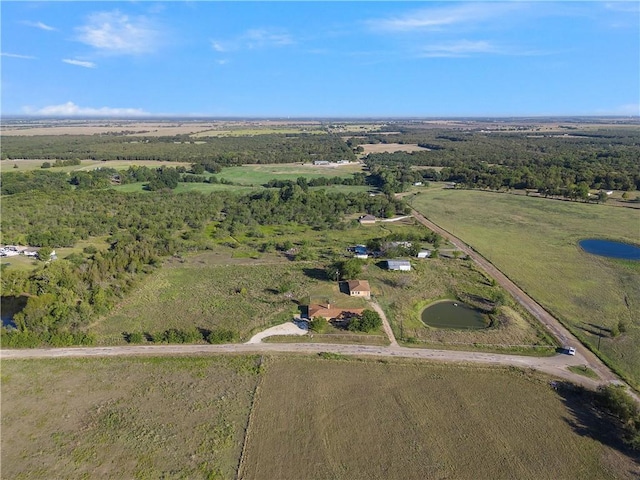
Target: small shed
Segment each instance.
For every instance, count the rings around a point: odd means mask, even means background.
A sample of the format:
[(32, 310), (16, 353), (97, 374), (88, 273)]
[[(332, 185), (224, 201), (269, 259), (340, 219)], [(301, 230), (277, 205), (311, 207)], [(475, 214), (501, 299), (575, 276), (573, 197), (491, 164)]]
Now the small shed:
[(387, 267), (389, 270), (400, 271), (410, 271), (411, 269), (411, 265), (409, 261), (407, 260), (387, 260)]
[(362, 224), (375, 224), (376, 221), (376, 217), (372, 215), (368, 214), (367, 215), (361, 216), (359, 219), (359, 223)]
[(423, 251), (419, 251), (417, 255), (417, 258), (426, 258), (430, 257), (432, 252), (429, 250), (421, 250)]

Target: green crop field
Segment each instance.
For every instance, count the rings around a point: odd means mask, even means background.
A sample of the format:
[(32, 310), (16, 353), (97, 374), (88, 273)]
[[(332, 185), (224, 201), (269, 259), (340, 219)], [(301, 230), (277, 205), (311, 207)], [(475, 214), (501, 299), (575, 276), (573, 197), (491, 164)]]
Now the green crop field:
[(150, 479), (167, 478), (222, 479), (233, 478), (237, 468), (245, 429), (259, 370), (257, 357), (208, 357), (204, 358), (57, 359), (18, 361), (4, 361), (2, 367), (2, 425), (1, 450), (2, 478), (22, 479), (123, 478)]
[[(205, 193), (221, 191), (225, 191), (243, 193), (247, 193), (256, 190), (256, 187), (249, 186), (221, 184), (201, 183), (194, 182), (192, 183), (178, 183), (178, 185), (172, 192), (179, 193), (194, 191)], [(121, 192), (130, 192), (141, 193), (150, 192), (143, 187), (149, 182), (136, 182), (127, 184), (114, 186), (112, 188)]]
[(640, 474), (640, 465), (624, 454), (609, 435), (610, 424), (594, 416), (582, 395), (568, 390), (551, 388), (547, 377), (514, 369), (455, 366), (396, 360), (384, 361), (282, 355), (278, 356), (212, 356), (5, 360), (2, 365), (1, 446), (2, 478), (18, 479), (85, 478), (188, 479), (405, 479), (409, 478), (502, 479), (634, 479)]
[(549, 386), (544, 377), (525, 374), (517, 370), (432, 365), (421, 363), (289, 358), (269, 359), (266, 363), (266, 373), (256, 395), (239, 474), (240, 479), (386, 479), (454, 478), (459, 479), (579, 479), (635, 478), (640, 472), (638, 464), (595, 439), (601, 432), (589, 430), (587, 413), (581, 400), (561, 396)]
[[(601, 354), (637, 388), (640, 384), (640, 273), (640, 262), (609, 259), (588, 254), (580, 249), (578, 241), (585, 238), (604, 238), (636, 243), (640, 240), (640, 212), (634, 209), (553, 200), (487, 192), (431, 189), (415, 197), (411, 204), (427, 217), (471, 245), (568, 326), (574, 334), (594, 348), (600, 344)], [(610, 334), (620, 321), (627, 324), (627, 331), (617, 336)]]
[(333, 177), (350, 178), (353, 173), (362, 172), (362, 165), (358, 163), (329, 166), (317, 166), (310, 164), (278, 164), (256, 165), (247, 165), (223, 168), (221, 172), (215, 176), (222, 179), (246, 185), (260, 186), (273, 179), (282, 180), (291, 180), (295, 181), (298, 177), (303, 177), (307, 179), (326, 177)]

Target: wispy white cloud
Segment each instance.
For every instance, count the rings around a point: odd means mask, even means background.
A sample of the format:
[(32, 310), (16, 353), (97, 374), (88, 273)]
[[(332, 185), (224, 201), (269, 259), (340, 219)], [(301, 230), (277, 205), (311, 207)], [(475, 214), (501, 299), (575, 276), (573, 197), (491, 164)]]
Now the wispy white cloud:
[(22, 112), (27, 115), (46, 116), (106, 116), (110, 117), (117, 116), (127, 117), (146, 116), (150, 115), (143, 110), (132, 108), (121, 108), (103, 107), (97, 108), (85, 107), (81, 107), (70, 101), (60, 105), (52, 105), (37, 109), (32, 107), (23, 107)]
[(96, 64), (93, 62), (89, 61), (85, 61), (73, 59), (62, 59), (62, 62), (69, 64), (83, 67), (88, 68), (96, 68)]
[(23, 59), (36, 59), (36, 57), (28, 55), (16, 54), (4, 52), (0, 52), (0, 56), (12, 58)]
[(507, 46), (484, 40), (471, 41), (469, 40), (460, 40), (451, 42), (427, 44), (418, 50), (418, 57), (467, 57), (475, 55), (491, 54), (496, 55), (519, 56), (536, 56), (553, 54), (555, 52), (540, 50), (525, 49), (515, 46)]
[(116, 10), (109, 12), (99, 12), (90, 15), (86, 24), (77, 28), (78, 40), (105, 53), (125, 55), (136, 55), (153, 52), (158, 46), (161, 37), (159, 28), (150, 20), (144, 16), (130, 17)]
[(294, 38), (289, 34), (284, 31), (264, 28), (252, 29), (235, 38), (227, 40), (211, 40), (211, 48), (215, 51), (219, 53), (242, 50), (253, 50), (282, 47), (295, 44)]
[(370, 19), (365, 22), (372, 30), (377, 31), (397, 32), (424, 31), (435, 31), (458, 25), (476, 23), (500, 16), (519, 7), (517, 4), (496, 2), (497, 3), (479, 3), (457, 4), (416, 10), (396, 17), (379, 19)]
[(640, 13), (640, 3), (633, 1), (621, 1), (617, 2), (605, 3), (605, 8), (612, 11), (637, 14)]
[(32, 27), (47, 31), (57, 31), (57, 29), (51, 26), (39, 21), (38, 22), (24, 21), (23, 24)]
[(243, 38), (248, 48), (252, 49), (256, 48), (275, 47), (279, 47), (294, 44), (293, 38), (289, 34), (285, 33), (271, 31), (267, 29), (254, 29), (246, 32)]
[(227, 51), (227, 50), (221, 43), (216, 41), (212, 41), (211, 44), (212, 49), (217, 52), (222, 52), (220, 53)]
[(462, 57), (474, 54), (504, 53), (501, 48), (487, 41), (472, 41), (463, 40), (454, 42), (441, 44), (432, 44), (422, 47), (419, 56), (426, 57)]

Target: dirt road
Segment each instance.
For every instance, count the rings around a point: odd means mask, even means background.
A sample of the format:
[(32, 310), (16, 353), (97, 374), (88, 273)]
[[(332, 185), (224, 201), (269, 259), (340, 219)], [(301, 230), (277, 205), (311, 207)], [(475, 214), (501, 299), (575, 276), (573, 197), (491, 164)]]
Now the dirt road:
[(537, 319), (564, 345), (573, 346), (584, 359), (589, 367), (598, 373), (601, 379), (607, 382), (618, 381), (620, 380), (600, 359), (584, 346), (554, 317), (528, 295), (492, 264), (461, 240), (429, 220), (417, 211), (412, 209), (413, 215), (419, 222), (448, 240), (471, 258), (494, 279)]
[(385, 313), (378, 303), (370, 299), (369, 303), (374, 310), (379, 314), (382, 320), (383, 325), (383, 329), (388, 338), (390, 342), (390, 347), (398, 347), (399, 345), (392, 330)]
[(421, 359), (439, 362), (510, 366), (535, 369), (594, 389), (600, 382), (570, 372), (566, 367), (570, 365), (585, 365), (585, 359), (579, 354), (575, 356), (559, 355), (552, 357), (534, 357), (488, 353), (385, 346), (321, 344), (256, 343), (250, 344), (198, 345), (174, 345), (91, 347), (82, 347), (39, 349), (0, 350), (0, 359), (52, 358), (136, 356), (201, 355), (232, 354), (277, 353), (316, 354), (322, 352), (328, 352), (352, 356), (388, 357)]

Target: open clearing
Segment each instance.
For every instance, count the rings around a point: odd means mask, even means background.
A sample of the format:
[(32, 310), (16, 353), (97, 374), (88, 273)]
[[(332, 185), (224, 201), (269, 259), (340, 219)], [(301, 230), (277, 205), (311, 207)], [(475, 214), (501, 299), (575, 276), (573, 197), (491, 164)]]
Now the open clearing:
[[(238, 262), (222, 257), (223, 264), (208, 263), (194, 258), (187, 264), (169, 263), (149, 277), (106, 317), (98, 322), (92, 329), (105, 343), (122, 343), (122, 332), (159, 332), (171, 328), (230, 329), (238, 333), (241, 339), (247, 340), (251, 333), (288, 320), (299, 313), (295, 299), (308, 295), (309, 288), (315, 281), (304, 274), (305, 263), (292, 264), (282, 259), (276, 259), (273, 263), (251, 264), (251, 259), (241, 257)], [(286, 282), (291, 285), (291, 290), (285, 294), (278, 291), (279, 286)], [(210, 262), (216, 262), (208, 255)]]
[(283, 354), (270, 356), (210, 356), (20, 360), (4, 360), (2, 372), (2, 478), (31, 479), (70, 478), (234, 478), (240, 464), (240, 479), (404, 479), (408, 478), (505, 479), (633, 479), (640, 474), (640, 465), (621, 453), (606, 435), (602, 421), (595, 420), (579, 394), (551, 389), (545, 376), (510, 369), (444, 365), (416, 361), (338, 360)]
[[(602, 354), (623, 373), (637, 389), (640, 384), (640, 277), (640, 262), (614, 260), (587, 254), (578, 247), (577, 243), (580, 239), (593, 237), (638, 242), (640, 230), (640, 212), (631, 209), (475, 191), (430, 189), (413, 198), (412, 205), (436, 223), (471, 245), (559, 319), (580, 339), (595, 348), (600, 344)], [(628, 322), (628, 331), (614, 338), (610, 330), (621, 320)]]
[(542, 376), (524, 374), (517, 370), (490, 369), (409, 363), (281, 357), (267, 360), (265, 376), (256, 397), (239, 477), (243, 479), (269, 478), (286, 479), (405, 479), (409, 478), (504, 479), (574, 479), (632, 478), (640, 472), (638, 466), (612, 448), (603, 445), (591, 436), (580, 401), (563, 398), (550, 387)]
[(259, 378), (258, 357), (228, 357), (211, 357), (92, 359), (56, 359), (2, 362), (2, 478), (22, 479), (123, 478), (151, 479), (164, 478), (233, 478), (238, 465), (242, 442), (255, 386)]
[(400, 151), (403, 152), (428, 151), (428, 148), (421, 147), (416, 144), (409, 144), (387, 143), (379, 143), (377, 144), (364, 144), (360, 145), (363, 149), (363, 154), (376, 153), (382, 153), (386, 152), (391, 153)]
[(246, 165), (235, 167), (223, 168), (221, 172), (216, 175), (218, 178), (247, 185), (258, 186), (264, 184), (273, 179), (282, 180), (290, 180), (294, 181), (299, 177), (303, 177), (307, 179), (326, 177), (333, 177), (350, 178), (353, 173), (362, 172), (362, 164), (354, 162), (347, 164), (316, 165), (310, 164), (279, 164), (257, 165)]

